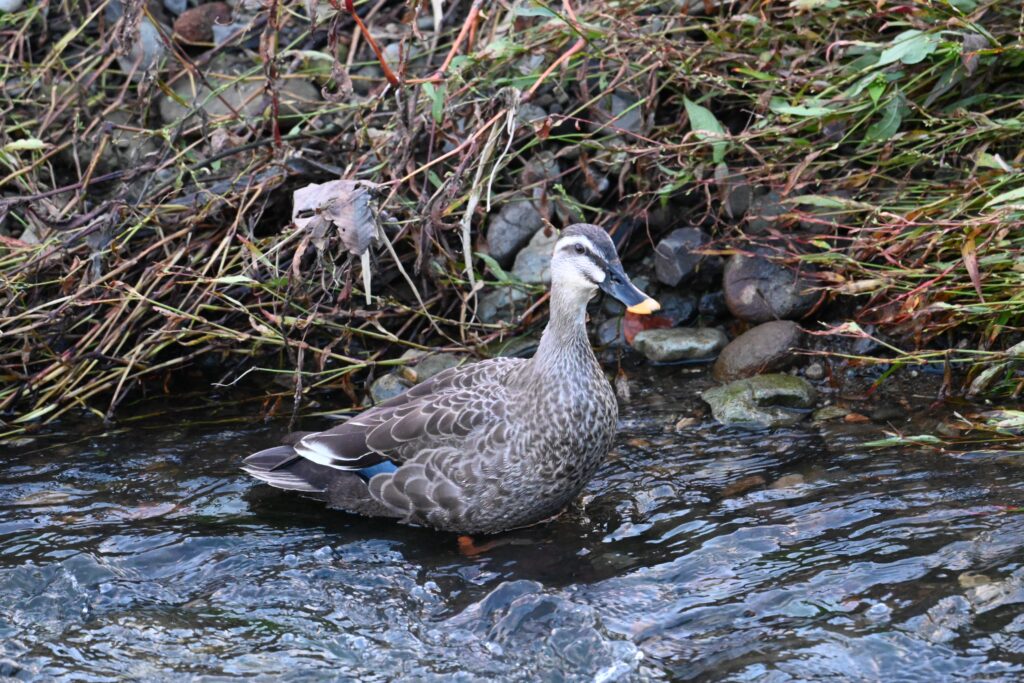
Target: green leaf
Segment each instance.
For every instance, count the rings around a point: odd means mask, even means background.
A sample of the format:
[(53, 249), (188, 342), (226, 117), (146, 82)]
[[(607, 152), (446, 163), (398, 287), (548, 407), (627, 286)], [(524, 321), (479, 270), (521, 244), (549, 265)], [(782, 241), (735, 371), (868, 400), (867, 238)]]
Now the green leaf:
[(440, 124), (443, 120), (446, 88), (446, 84), (442, 83), (439, 87), (429, 82), (424, 82), (423, 87), (425, 92), (432, 102), (432, 115), (436, 123)]
[(504, 284), (510, 284), (517, 281), (507, 273), (490, 255), (476, 251), (475, 255), (485, 262), (487, 267), (494, 275), (499, 283)]
[(902, 96), (898, 94), (889, 101), (882, 109), (882, 117), (870, 126), (866, 132), (864, 139), (869, 142), (878, 142), (888, 140), (898, 132), (902, 121), (906, 106), (902, 100)]
[(898, 62), (909, 65), (919, 63), (934, 52), (938, 47), (941, 40), (939, 36), (912, 29), (899, 34), (881, 54), (875, 66), (879, 67)]
[(39, 139), (33, 138), (16, 140), (6, 144), (3, 148), (3, 152), (32, 151), (37, 151), (46, 148), (46, 143)]
[(726, 135), (724, 128), (710, 110), (684, 97), (684, 104), (692, 130), (696, 133), (696, 137), (701, 140), (713, 140), (713, 161), (720, 164), (723, 160), (729, 143), (724, 139)]
[(801, 117), (818, 117), (834, 113), (834, 110), (826, 106), (820, 104), (815, 100), (808, 100), (806, 104), (796, 105), (790, 105), (782, 98), (777, 97), (770, 100), (769, 107), (772, 111), (779, 114), (796, 116)]
[(229, 275), (225, 276), (221, 276), (213, 279), (213, 282), (220, 284), (234, 285), (239, 284), (259, 284), (253, 279), (243, 275)]
[(984, 208), (987, 209), (991, 207), (998, 206), (1020, 200), (1024, 200), (1024, 186), (1005, 192), (998, 195), (985, 204)]
[(869, 85), (867, 89), (869, 95), (875, 105), (877, 105), (886, 87), (884, 82), (880, 82), (876, 80)]

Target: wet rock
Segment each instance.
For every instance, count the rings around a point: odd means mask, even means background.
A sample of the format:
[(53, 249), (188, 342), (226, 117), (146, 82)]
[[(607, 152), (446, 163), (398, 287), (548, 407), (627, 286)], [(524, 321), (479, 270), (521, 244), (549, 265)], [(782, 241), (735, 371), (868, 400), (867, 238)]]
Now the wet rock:
[(174, 21), (173, 28), (175, 38), (186, 44), (212, 43), (214, 39), (213, 26), (217, 24), (226, 24), (231, 22), (231, 8), (225, 2), (209, 2), (186, 10)]
[(400, 395), (410, 388), (412, 384), (398, 375), (389, 373), (378, 378), (372, 383), (369, 392), (369, 398), (373, 404), (378, 404)]
[(750, 257), (735, 253), (726, 263), (723, 280), (726, 305), (736, 317), (752, 322), (760, 323), (772, 320), (800, 318), (810, 310), (817, 298), (816, 294), (809, 291), (810, 283), (798, 275), (795, 271), (771, 261), (761, 255)]
[(843, 419), (849, 411), (845, 408), (840, 407), (836, 405), (829, 404), (817, 409), (812, 412), (812, 421), (816, 423), (820, 423)]
[(698, 303), (698, 311), (701, 316), (712, 319), (724, 316), (728, 309), (726, 308), (724, 292), (720, 290), (712, 292), (709, 292), (702, 295)]
[(740, 380), (704, 391), (701, 395), (704, 401), (708, 403), (716, 420), (725, 425), (756, 429), (792, 425), (804, 418), (808, 408), (812, 407), (816, 397), (815, 389), (804, 379), (786, 374), (768, 374)]
[(483, 323), (493, 323), (503, 320), (509, 321), (514, 319), (516, 313), (525, 309), (525, 305), (529, 298), (528, 294), (519, 287), (509, 286), (503, 286), (487, 292), (480, 297), (478, 311), (478, 316)]
[(728, 339), (722, 331), (712, 328), (669, 328), (667, 329), (650, 329), (639, 332), (633, 340), (633, 346), (650, 360), (661, 362), (691, 359), (711, 358), (728, 343)]
[(735, 339), (724, 348), (714, 366), (713, 371), (714, 378), (719, 381), (727, 381), (783, 369), (792, 363), (795, 358), (792, 350), (800, 344), (802, 333), (798, 325), (790, 321), (774, 321), (756, 326)]
[(521, 281), (528, 284), (542, 284), (549, 285), (551, 280), (550, 266), (554, 245), (557, 240), (557, 235), (553, 230), (549, 236), (547, 229), (542, 228), (535, 233), (526, 247), (518, 252), (511, 272)]
[(489, 223), (487, 234), (488, 252), (501, 266), (506, 268), (511, 265), (516, 255), (543, 226), (542, 216), (534, 205), (527, 201), (519, 201), (505, 204)]
[(820, 361), (815, 361), (807, 365), (807, 366), (804, 370), (804, 375), (808, 380), (817, 381), (823, 379), (826, 373), (824, 365)]
[(782, 490), (790, 488), (794, 488), (805, 484), (805, 477), (801, 474), (796, 473), (781, 476), (770, 484), (769, 488), (775, 490)]
[(188, 7), (188, 0), (164, 0), (163, 3), (164, 8), (173, 14), (178, 15), (182, 14)]
[(702, 255), (695, 252), (708, 242), (708, 236), (699, 228), (678, 228), (659, 242), (655, 250), (655, 270), (658, 280), (664, 284), (674, 287), (684, 280), (691, 279), (703, 259)]
[(782, 203), (782, 198), (775, 190), (768, 193), (756, 196), (750, 204), (749, 211), (747, 218), (749, 232), (753, 234), (765, 234), (769, 229), (777, 227), (781, 216), (787, 213), (788, 207)]
[(737, 497), (755, 488), (761, 487), (766, 484), (766, 479), (760, 475), (750, 475), (728, 485), (723, 489), (721, 494), (723, 498)]
[[(183, 106), (166, 94), (159, 99), (159, 110), (164, 122), (172, 123), (191, 113), (195, 108), (202, 109), (210, 117), (233, 117), (236, 110), (243, 117), (261, 116), (268, 105), (264, 97), (264, 76), (242, 77), (249, 69), (249, 64), (241, 60), (233, 60), (227, 55), (223, 55), (207, 66), (206, 77), (211, 85), (219, 91), (219, 96), (213, 95), (205, 83), (186, 78), (179, 79), (173, 87), (175, 94), (188, 105)], [(293, 78), (282, 78), (279, 84), (279, 103), (281, 116), (293, 116), (315, 109), (320, 100), (320, 90), (309, 81)]]
[(694, 317), (697, 310), (697, 302), (695, 297), (691, 295), (681, 294), (674, 292), (666, 292), (657, 296), (657, 298), (662, 307), (658, 315), (669, 319), (674, 326), (689, 322)]
[(617, 316), (606, 320), (598, 327), (596, 334), (596, 341), (599, 346), (613, 348), (623, 348), (628, 345), (625, 337), (624, 320), (622, 316)]

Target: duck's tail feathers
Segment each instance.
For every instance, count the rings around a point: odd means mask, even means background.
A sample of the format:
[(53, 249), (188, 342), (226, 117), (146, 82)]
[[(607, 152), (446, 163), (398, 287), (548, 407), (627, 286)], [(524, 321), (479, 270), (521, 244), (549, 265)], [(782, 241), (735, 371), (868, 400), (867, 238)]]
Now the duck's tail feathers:
[(263, 450), (247, 457), (242, 464), (242, 469), (254, 477), (277, 488), (315, 494), (325, 494), (327, 490), (327, 482), (324, 477), (310, 467), (306, 463), (289, 444)]

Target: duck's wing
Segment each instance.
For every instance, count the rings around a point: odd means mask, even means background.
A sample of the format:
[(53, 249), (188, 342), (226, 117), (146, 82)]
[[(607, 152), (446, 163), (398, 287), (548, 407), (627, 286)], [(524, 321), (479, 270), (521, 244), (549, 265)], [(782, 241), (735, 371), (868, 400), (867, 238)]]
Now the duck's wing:
[(516, 358), (496, 358), (446, 370), (406, 392), (331, 429), (304, 437), (293, 446), (297, 455), (318, 464), (342, 470), (362, 470), (384, 462), (402, 463), (421, 450), (466, 435), (485, 422), (503, 419), (504, 404), (498, 399), (504, 392), (504, 380), (508, 373), (526, 361)]

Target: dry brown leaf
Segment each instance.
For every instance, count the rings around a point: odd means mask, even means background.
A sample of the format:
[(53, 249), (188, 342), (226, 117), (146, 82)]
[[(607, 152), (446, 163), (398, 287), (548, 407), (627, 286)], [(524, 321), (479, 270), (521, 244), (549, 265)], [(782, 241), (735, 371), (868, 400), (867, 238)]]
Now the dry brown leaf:
[(358, 181), (335, 180), (320, 184), (311, 184), (294, 192), (292, 220), (299, 229), (308, 231), (312, 242), (319, 250), (323, 250), (333, 225), (346, 249), (357, 255), (362, 255), (376, 238), (378, 233), (377, 217), (368, 188), (371, 184)]

